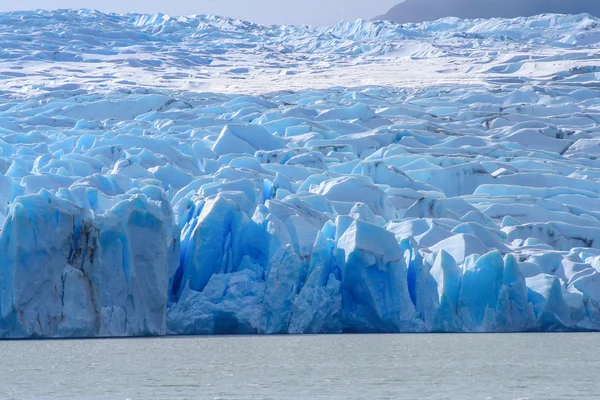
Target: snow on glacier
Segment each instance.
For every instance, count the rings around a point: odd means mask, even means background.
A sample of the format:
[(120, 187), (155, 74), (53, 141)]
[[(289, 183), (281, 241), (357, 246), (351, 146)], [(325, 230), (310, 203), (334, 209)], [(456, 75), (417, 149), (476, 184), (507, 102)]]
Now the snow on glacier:
[(588, 15), (479, 20), (446, 19), (420, 24), (357, 21), (323, 29), (298, 26), (262, 26), (214, 16), (117, 15), (83, 11), (0, 13), (0, 338), (191, 334), (383, 332), (485, 332), (567, 330), (600, 330), (600, 128), (600, 91), (597, 84), (600, 61), (600, 21)]

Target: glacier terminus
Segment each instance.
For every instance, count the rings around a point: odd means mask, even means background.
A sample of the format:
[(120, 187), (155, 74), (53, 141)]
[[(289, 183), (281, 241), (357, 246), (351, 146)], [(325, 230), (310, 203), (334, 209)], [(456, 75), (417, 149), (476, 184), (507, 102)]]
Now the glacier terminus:
[(216, 16), (119, 15), (87, 10), (0, 12), (0, 338), (40, 338), (218, 334), (575, 331), (600, 329), (600, 20), (586, 14), (570, 16), (546, 14), (527, 18), (466, 20), (451, 18), (416, 24), (365, 21), (343, 22), (333, 27), (265, 26)]

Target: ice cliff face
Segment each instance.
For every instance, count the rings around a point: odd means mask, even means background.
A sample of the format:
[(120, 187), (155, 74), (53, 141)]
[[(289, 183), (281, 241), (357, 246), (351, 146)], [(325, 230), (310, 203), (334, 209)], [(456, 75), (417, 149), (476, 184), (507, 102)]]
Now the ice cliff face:
[[(85, 12), (1, 14), (0, 126), (0, 337), (78, 337), (180, 334), (382, 332), (484, 332), (600, 329), (600, 245), (599, 92), (596, 87), (600, 22), (588, 16), (557, 17), (469, 22), (453, 19), (406, 28), (388, 23), (352, 23), (316, 31), (303, 27), (264, 27), (213, 17), (169, 19), (163, 16), (119, 16)], [(376, 71), (390, 65), (419, 67), (421, 61), (438, 68), (427, 85), (418, 80), (403, 88), (373, 78), (378, 85), (335, 87), (342, 71)], [(474, 62), (467, 72), (447, 67), (460, 57)], [(186, 47), (210, 55), (210, 62), (192, 62)], [(449, 44), (444, 53), (422, 51), (434, 42)], [(241, 82), (248, 82), (250, 94), (227, 93)], [(209, 92), (194, 84), (206, 78), (220, 90)], [(397, 53), (401, 36), (411, 50), (411, 57)], [(306, 87), (302, 90), (272, 90), (287, 82)], [(558, 48), (565, 54), (559, 59), (552, 55)], [(305, 77), (314, 68), (315, 82)], [(259, 94), (252, 85), (265, 85)]]
[(0, 307), (2, 318), (0, 325), (3, 335), (8, 337), (107, 336), (165, 334), (169, 262), (178, 261), (169, 254), (177, 252), (178, 238), (171, 235), (168, 217), (155, 202), (142, 193), (128, 196), (103, 213), (96, 214), (93, 207), (83, 208), (71, 201), (56, 196), (43, 189), (38, 194), (17, 197), (12, 204), (0, 235), (1, 282)]

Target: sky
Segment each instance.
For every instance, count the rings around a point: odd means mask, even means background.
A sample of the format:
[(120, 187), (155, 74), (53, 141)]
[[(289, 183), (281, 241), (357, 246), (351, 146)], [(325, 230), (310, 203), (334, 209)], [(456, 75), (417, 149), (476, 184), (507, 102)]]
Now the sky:
[(359, 18), (368, 19), (385, 13), (401, 0), (244, 0), (26, 0), (10, 1), (0, 0), (0, 11), (28, 10), (40, 8), (45, 9), (70, 8), (91, 8), (106, 12), (132, 12), (151, 13), (162, 12), (170, 15), (215, 14), (239, 18), (263, 24), (291, 24), (332, 25), (342, 20), (354, 21)]

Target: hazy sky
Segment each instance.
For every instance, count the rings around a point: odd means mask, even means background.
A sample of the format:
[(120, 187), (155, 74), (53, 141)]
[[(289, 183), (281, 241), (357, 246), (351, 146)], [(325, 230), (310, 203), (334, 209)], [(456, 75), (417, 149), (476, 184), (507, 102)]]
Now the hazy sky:
[(354, 20), (358, 18), (368, 18), (383, 14), (401, 0), (248, 0), (20, 0), (14, 1), (0, 0), (0, 11), (23, 10), (41, 8), (45, 9), (68, 8), (93, 8), (107, 12), (126, 12), (131, 11), (147, 13), (163, 12), (172, 15), (185, 14), (216, 14), (240, 18), (260, 23), (331, 25), (341, 20)]

